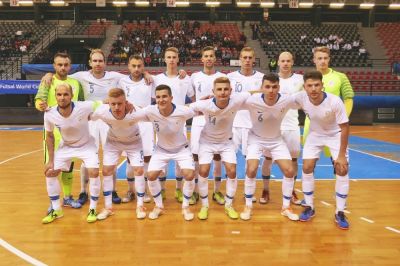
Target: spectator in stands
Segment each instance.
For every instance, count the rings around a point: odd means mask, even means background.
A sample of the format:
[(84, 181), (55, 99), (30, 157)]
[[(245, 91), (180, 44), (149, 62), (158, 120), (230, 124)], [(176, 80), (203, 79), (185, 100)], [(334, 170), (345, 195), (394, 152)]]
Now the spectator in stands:
[(365, 59), (367, 56), (367, 51), (364, 47), (360, 47), (359, 52), (359, 56), (360, 58)]
[(304, 32), (300, 37), (300, 42), (302, 43), (306, 41), (307, 36)]
[(395, 75), (400, 76), (400, 61), (398, 60), (394, 62), (392, 66), (392, 73)]
[(359, 49), (360, 43), (360, 41), (358, 40), (354, 40), (352, 45), (353, 49)]
[(321, 44), (325, 45), (326, 44), (328, 43), (328, 39), (325, 37), (324, 36), (321, 40)]
[(277, 60), (275, 56), (270, 59), (268, 67), (269, 67), (269, 71), (273, 73), (275, 73), (277, 69)]

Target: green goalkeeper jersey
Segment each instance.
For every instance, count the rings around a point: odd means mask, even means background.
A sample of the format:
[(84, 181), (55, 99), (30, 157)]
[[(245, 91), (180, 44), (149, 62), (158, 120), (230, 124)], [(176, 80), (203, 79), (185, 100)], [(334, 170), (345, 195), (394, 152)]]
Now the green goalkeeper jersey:
[(352, 99), (354, 96), (354, 92), (352, 87), (348, 78), (344, 73), (338, 72), (330, 68), (329, 67), (329, 71), (327, 74), (323, 75), (323, 82), (325, 90), (325, 91), (340, 97), (344, 100), (347, 99)]

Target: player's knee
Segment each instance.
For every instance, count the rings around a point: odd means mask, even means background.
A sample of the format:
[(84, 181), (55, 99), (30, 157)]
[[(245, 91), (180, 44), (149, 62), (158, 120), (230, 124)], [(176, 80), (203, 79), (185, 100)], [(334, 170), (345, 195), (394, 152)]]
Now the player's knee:
[(103, 166), (102, 172), (103, 174), (103, 176), (108, 176), (113, 175), (113, 172), (114, 168), (109, 166)]
[(192, 181), (194, 178), (194, 170), (185, 170), (183, 171), (182, 172), (184, 177), (186, 181)]
[(226, 173), (227, 177), (232, 179), (236, 178), (236, 173), (235, 169), (226, 169)]
[(283, 173), (285, 177), (292, 178), (294, 175), (294, 171), (293, 167), (289, 166), (291, 167), (286, 167), (283, 169), (282, 170)]
[[(99, 169), (97, 168), (92, 168), (90, 169), (89, 170), (89, 177), (94, 178), (99, 176)], [(114, 174), (113, 173), (112, 171), (110, 175)]]
[(199, 175), (202, 177), (207, 177), (209, 173), (208, 169), (204, 169), (200, 168), (199, 171)]
[(45, 176), (48, 177), (57, 177), (60, 172), (60, 170), (57, 170), (49, 169), (45, 172)]
[(133, 170), (135, 176), (140, 176), (144, 174), (144, 170), (143, 167), (134, 167)]
[(258, 167), (248, 167), (246, 171), (246, 175), (251, 178), (254, 178), (255, 177), (257, 173)]
[(302, 171), (306, 174), (311, 174), (314, 170), (314, 166), (311, 164), (304, 163), (303, 166)]
[(154, 171), (150, 171), (149, 173), (148, 171), (147, 178), (149, 181), (153, 181), (157, 180), (158, 176), (158, 173)]

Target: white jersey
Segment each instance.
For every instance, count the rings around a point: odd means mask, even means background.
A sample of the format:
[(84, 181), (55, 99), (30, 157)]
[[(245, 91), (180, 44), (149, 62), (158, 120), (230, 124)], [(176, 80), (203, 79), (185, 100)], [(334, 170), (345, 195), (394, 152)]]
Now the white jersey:
[(294, 95), (296, 103), (299, 104), (309, 118), (310, 120), (310, 133), (314, 132), (319, 135), (324, 136), (332, 136), (340, 132), (339, 124), (347, 123), (349, 120), (346, 114), (345, 107), (342, 101), (339, 97), (332, 94), (323, 92), (324, 96), (324, 99), (321, 104), (317, 105), (317, 106), (311, 103), (305, 91), (304, 91)]
[(193, 103), (189, 106), (195, 111), (198, 112), (202, 112), (206, 118), (205, 125), (201, 133), (200, 138), (212, 143), (224, 142), (232, 139), (232, 132), (233, 122), (235, 117), (237, 113), (242, 107), (245, 101), (250, 97), (250, 93), (241, 93), (239, 94), (235, 94), (230, 97), (228, 105), (224, 109), (220, 109), (216, 104), (216, 99), (214, 98)]
[(143, 108), (149, 105), (151, 105), (151, 101), (152, 95), (154, 89), (152, 84), (148, 85), (146, 83), (144, 78), (137, 82), (133, 81), (130, 76), (126, 76), (119, 80), (118, 84), (118, 88), (120, 88), (124, 90), (126, 95), (127, 100), (135, 105), (139, 106)]
[(256, 93), (251, 96), (245, 103), (245, 108), (249, 110), (252, 123), (252, 127), (250, 130), (251, 133), (263, 139), (268, 140), (277, 139), (281, 137), (281, 124), (283, 119), (287, 112), (291, 108), (298, 108), (298, 106), (295, 102), (293, 97), (285, 96), (278, 94), (278, 99), (276, 103), (271, 106), (267, 105), (264, 101), (264, 94), (260, 93)]
[[(191, 80), (192, 86), (195, 91), (196, 101), (199, 101), (202, 97), (213, 94), (212, 90), (214, 86), (214, 80), (220, 77), (226, 77), (226, 75), (220, 72), (216, 71), (214, 74), (210, 75), (205, 74), (202, 70), (198, 72), (194, 73), (191, 76)], [(205, 124), (205, 120), (204, 116), (198, 116), (194, 117), (192, 122), (192, 126), (204, 126)]]
[[(99, 119), (105, 122), (109, 127), (107, 138), (107, 140), (115, 141), (123, 143), (130, 143), (138, 141), (140, 138), (140, 133), (139, 128), (137, 124), (133, 119), (135, 113), (128, 114), (121, 120), (116, 119), (113, 115), (108, 104), (104, 104), (97, 108), (95, 112), (91, 116), (91, 120), (97, 120)], [(134, 109), (138, 109), (137, 105)]]
[[(261, 87), (264, 74), (255, 70), (252, 76), (246, 76), (242, 75), (240, 71), (236, 71), (228, 74), (227, 76), (230, 80), (231, 86), (235, 94), (236, 93), (247, 92), (253, 90), (259, 90)], [(234, 120), (233, 126), (241, 128), (252, 128), (249, 112), (247, 110), (243, 110), (238, 112)]]
[(69, 76), (78, 80), (82, 85), (84, 92), (85, 100), (89, 100), (93, 101), (102, 100), (106, 99), (108, 95), (107, 96), (108, 91), (112, 88), (116, 88), (119, 80), (127, 75), (112, 71), (110, 72), (106, 71), (103, 77), (98, 79), (94, 77), (90, 71), (81, 71), (73, 74)]
[[(177, 105), (183, 105), (185, 104), (186, 96), (190, 98), (194, 96), (195, 94), (191, 84), (191, 80), (189, 76), (187, 76), (183, 79), (180, 79), (178, 75), (176, 77), (172, 77), (172, 78), (167, 76), (166, 73), (160, 73), (154, 77), (154, 81), (155, 85), (154, 89), (159, 85), (167, 85), (171, 88), (173, 99), (173, 103)], [(153, 93), (153, 94), (155, 98), (155, 93)]]
[(173, 105), (174, 109), (172, 113), (168, 116), (164, 116), (159, 112), (158, 105), (150, 105), (145, 108), (138, 111), (134, 113), (134, 119), (137, 121), (152, 122), (157, 135), (157, 146), (163, 149), (168, 152), (176, 152), (187, 145), (188, 143), (186, 136), (183, 129), (187, 119), (191, 118), (195, 115), (194, 111), (187, 107), (183, 105)]
[(45, 112), (44, 117), (44, 126), (46, 131), (52, 132), (54, 130), (54, 126), (58, 128), (61, 134), (63, 144), (73, 147), (80, 147), (88, 143), (91, 137), (88, 124), (89, 116), (93, 111), (94, 107), (94, 103), (90, 101), (83, 102), (72, 102), (71, 104), (73, 109), (71, 113), (68, 117), (64, 117), (60, 114), (58, 110), (58, 106), (52, 107), (49, 111)]
[[(299, 74), (293, 73), (290, 77), (285, 79), (283, 78), (279, 78), (280, 90), (279, 92), (283, 95), (285, 95), (289, 96), (294, 94), (302, 90), (304, 82), (303, 81), (303, 76)], [(290, 109), (287, 113), (282, 122), (281, 126), (281, 130), (299, 130), (298, 110), (296, 110)]]

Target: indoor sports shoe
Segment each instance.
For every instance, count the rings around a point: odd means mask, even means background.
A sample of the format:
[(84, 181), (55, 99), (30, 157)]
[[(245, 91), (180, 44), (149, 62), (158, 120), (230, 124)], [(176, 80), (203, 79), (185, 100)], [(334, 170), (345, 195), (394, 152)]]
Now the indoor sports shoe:
[(159, 218), (159, 216), (163, 214), (163, 209), (156, 206), (155, 206), (153, 210), (150, 212), (148, 217), (150, 218), (148, 219), (154, 220)]
[(122, 203), (127, 203), (133, 201), (135, 198), (135, 193), (132, 191), (127, 191), (125, 197), (122, 198)]
[(208, 217), (208, 209), (210, 209), (206, 206), (202, 206), (204, 207), (201, 207), (201, 209), (197, 216), (198, 218), (198, 219), (202, 220), (206, 220)]
[(46, 216), (42, 219), (42, 223), (45, 224), (51, 223), (52, 222), (56, 219), (63, 217), (63, 213), (62, 209), (57, 210), (51, 209), (47, 216)]
[(63, 206), (66, 207), (70, 207), (76, 209), (81, 208), (82, 206), (79, 201), (80, 200), (75, 201), (72, 196), (67, 197), (69, 198), (64, 198), (63, 201)]
[(97, 214), (95, 209), (89, 209), (89, 211), (87, 217), (87, 222), (89, 223), (93, 223), (97, 221)]
[(118, 196), (117, 191), (112, 191), (112, 202), (115, 204), (120, 204), (121, 202), (121, 198)]
[(281, 215), (282, 215), (289, 218), (289, 219), (293, 221), (297, 221), (299, 220), (299, 216), (293, 212), (294, 211), (290, 208), (285, 208), (281, 210)]
[(183, 216), (186, 221), (190, 221), (193, 220), (194, 216), (194, 215), (187, 206), (186, 208), (182, 208), (182, 212)]
[[(193, 192), (193, 193), (189, 200), (189, 204), (192, 205), (196, 204), (197, 202), (198, 197), (198, 193), (197, 192)], [(197, 197), (196, 195), (197, 193)]]
[(346, 216), (345, 216), (343, 211), (339, 211), (335, 216), (335, 221), (340, 229), (347, 230), (349, 229), (349, 224), (347, 220)]
[(136, 215), (137, 219), (144, 219), (146, 216), (146, 208), (143, 206), (137, 206), (136, 211)]
[(114, 213), (112, 209), (108, 209), (104, 208), (97, 216), (97, 220), (104, 220), (108, 217), (114, 215)]
[(252, 209), (250, 208), (252, 207), (245, 206), (244, 210), (242, 210), (244, 211), (240, 213), (240, 217), (241, 219), (246, 221), (249, 220), (250, 220), (251, 216)]
[(260, 198), (259, 199), (259, 203), (262, 204), (267, 204), (269, 202), (270, 198), (269, 190), (266, 190), (264, 189)]
[(300, 221), (305, 222), (311, 220), (315, 215), (315, 210), (310, 207), (311, 206), (306, 206), (304, 210), (300, 215), (299, 219)]
[(224, 205), (225, 203), (225, 199), (223, 194), (219, 191), (218, 192), (214, 192), (212, 198), (215, 201), (220, 205)]
[(146, 203), (150, 203), (151, 202), (151, 198), (148, 194), (148, 193), (145, 192), (145, 194), (143, 198), (143, 202)]
[(292, 194), (291, 203), (296, 205), (300, 205), (302, 204), (302, 200), (299, 199), (295, 191), (293, 190)]
[(175, 192), (175, 199), (180, 203), (184, 202), (183, 201), (183, 194), (181, 190), (180, 189), (176, 189)]
[(234, 209), (232, 205), (228, 206), (225, 206), (225, 212), (228, 216), (229, 218), (234, 219), (238, 219), (239, 217), (239, 216), (238, 212)]
[(88, 200), (88, 193), (85, 192), (81, 192), (79, 195), (78, 202), (83, 206)]

